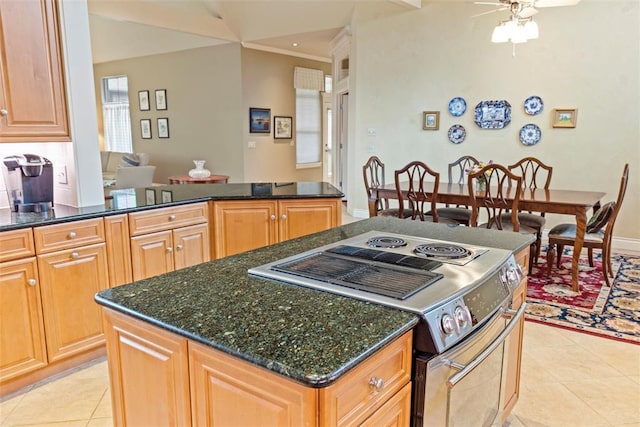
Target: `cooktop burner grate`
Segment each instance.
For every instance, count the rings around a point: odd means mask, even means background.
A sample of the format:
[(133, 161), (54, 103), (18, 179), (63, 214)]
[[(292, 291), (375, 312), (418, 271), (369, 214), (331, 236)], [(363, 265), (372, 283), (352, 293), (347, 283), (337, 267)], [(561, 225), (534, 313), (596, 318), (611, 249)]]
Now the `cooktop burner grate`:
[(414, 253), (421, 256), (448, 259), (456, 259), (465, 258), (473, 254), (470, 250), (461, 246), (447, 243), (428, 243), (417, 245), (414, 249)]
[(403, 247), (407, 245), (407, 241), (403, 238), (391, 236), (375, 236), (366, 241), (369, 247), (382, 248), (394, 248)]
[(306, 278), (368, 292), (402, 300), (407, 298), (443, 277), (442, 274), (421, 270), (411, 269), (389, 265), (380, 265), (360, 259), (348, 258), (325, 252), (319, 252), (306, 257), (273, 266), (273, 270), (284, 272)]

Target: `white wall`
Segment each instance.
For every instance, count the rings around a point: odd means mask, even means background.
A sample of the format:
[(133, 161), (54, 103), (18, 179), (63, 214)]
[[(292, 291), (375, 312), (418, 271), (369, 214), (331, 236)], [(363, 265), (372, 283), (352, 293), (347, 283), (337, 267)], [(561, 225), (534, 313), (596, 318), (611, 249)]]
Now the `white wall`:
[[(511, 44), (491, 44), (490, 39), (492, 28), (501, 17), (495, 14), (471, 18), (484, 9), (469, 2), (431, 2), (421, 10), (372, 21), (356, 22), (353, 27), (350, 80), (350, 124), (349, 170), (357, 172), (373, 152), (387, 164), (387, 182), (392, 182), (393, 170), (416, 158), (446, 174), (447, 164), (467, 153), (481, 159), (510, 164), (525, 156), (534, 156), (554, 167), (552, 188), (605, 191), (605, 201), (615, 199), (624, 162), (631, 165), (629, 189), (616, 226), (617, 237), (640, 239), (640, 102), (640, 3), (636, 0), (598, 1), (584, 0), (576, 6), (542, 9), (535, 17), (540, 29), (540, 39), (517, 46), (513, 57)], [(512, 106), (512, 121), (504, 130), (480, 129), (473, 121), (473, 110), (480, 101), (506, 99)], [(348, 210), (359, 216), (366, 213), (367, 205), (361, 175), (353, 172), (349, 179)], [(578, 107), (577, 127), (573, 129), (551, 128), (552, 109), (564, 107)], [(519, 130), (525, 123), (536, 123), (542, 130), (542, 141), (534, 146), (524, 146), (518, 139)], [(528, 117), (523, 110), (523, 101), (530, 95), (539, 95), (545, 103), (543, 114)], [(422, 131), (422, 111), (441, 111), (440, 130)], [(467, 100), (467, 112), (457, 119), (448, 113), (447, 104), (456, 95)], [(457, 122), (467, 129), (467, 137), (461, 145), (448, 142), (447, 129)], [(547, 228), (560, 221), (574, 221), (569, 217), (550, 215)], [(367, 128), (376, 128), (377, 136), (367, 136)]]

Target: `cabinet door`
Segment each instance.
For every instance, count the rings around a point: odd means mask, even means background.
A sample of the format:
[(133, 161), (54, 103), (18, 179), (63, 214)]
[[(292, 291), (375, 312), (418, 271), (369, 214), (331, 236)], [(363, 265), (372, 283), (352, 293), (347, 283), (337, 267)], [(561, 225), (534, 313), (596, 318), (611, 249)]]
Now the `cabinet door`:
[(259, 426), (263, 427), (290, 426), (316, 426), (317, 390), (306, 387), (255, 366), (202, 345), (189, 342), (189, 367), (190, 371), (193, 425), (202, 426)]
[(208, 224), (200, 224), (193, 226), (180, 228), (173, 231), (174, 255), (175, 269), (179, 269), (209, 261), (210, 259), (210, 247), (208, 231)]
[(104, 222), (109, 274), (109, 281), (110, 287), (112, 287), (132, 282), (131, 252), (130, 248), (128, 216), (125, 214), (105, 217)]
[(362, 427), (377, 427), (381, 426), (390, 427), (406, 427), (410, 425), (411, 407), (411, 382), (392, 397), (380, 408), (360, 425)]
[(105, 244), (103, 243), (38, 256), (38, 262), (47, 345), (47, 350), (50, 363), (102, 345), (104, 341), (100, 308), (94, 301), (94, 297), (97, 292), (108, 288), (108, 278), (107, 261)]
[(219, 258), (269, 245), (277, 242), (277, 223), (276, 218), (277, 206), (275, 201), (257, 200), (259, 201), (240, 201), (214, 202), (215, 257)]
[(191, 426), (189, 386), (188, 375), (187, 340), (178, 336), (167, 332), (108, 309), (103, 309), (110, 379), (114, 425), (119, 426)]
[(0, 263), (0, 350), (0, 384), (4, 381), (45, 366), (47, 362), (45, 349), (44, 328), (41, 308), (40, 287), (37, 274), (36, 257), (8, 262)]
[(64, 82), (59, 38), (57, 4), (56, 0), (22, 1), (1, 0), (0, 5), (0, 42), (2, 55), (0, 55), (0, 111), (0, 142), (27, 141), (69, 141)]
[(340, 225), (341, 219), (341, 201), (336, 199), (294, 199), (290, 200), (281, 200), (278, 202), (279, 218), (279, 235), (280, 241), (286, 240), (329, 229)]
[(134, 280), (139, 280), (172, 271), (174, 270), (174, 251), (171, 231), (164, 231), (135, 237), (131, 238), (132, 271)]

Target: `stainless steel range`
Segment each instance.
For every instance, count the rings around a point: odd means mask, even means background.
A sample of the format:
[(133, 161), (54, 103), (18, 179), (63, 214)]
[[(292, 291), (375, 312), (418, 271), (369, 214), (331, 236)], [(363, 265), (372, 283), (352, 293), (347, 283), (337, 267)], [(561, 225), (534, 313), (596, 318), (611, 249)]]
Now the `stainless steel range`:
[(412, 422), (413, 426), (432, 425), (491, 425), (499, 413), (504, 341), (524, 312), (524, 306), (516, 313), (510, 310), (513, 289), (520, 283), (522, 272), (510, 251), (385, 232), (371, 231), (360, 235), (250, 269), (248, 273), (397, 308), (418, 314), (421, 320), (414, 330), (414, 348), (416, 352), (414, 367)]

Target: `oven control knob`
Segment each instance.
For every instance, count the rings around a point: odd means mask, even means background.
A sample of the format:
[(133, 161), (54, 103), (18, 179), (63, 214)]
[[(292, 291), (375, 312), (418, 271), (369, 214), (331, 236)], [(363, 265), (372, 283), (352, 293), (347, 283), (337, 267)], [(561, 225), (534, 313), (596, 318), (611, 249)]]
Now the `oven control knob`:
[(464, 328), (472, 323), (472, 319), (471, 314), (467, 306), (457, 306), (454, 311), (454, 317), (458, 324), (461, 329)]
[(458, 324), (450, 314), (444, 313), (441, 319), (441, 328), (442, 332), (446, 335), (450, 335), (451, 334), (455, 331), (459, 333), (459, 326)]

